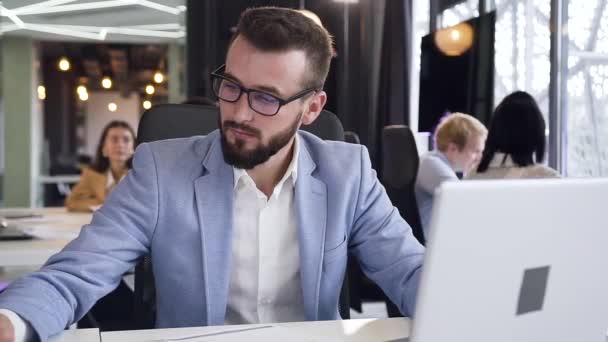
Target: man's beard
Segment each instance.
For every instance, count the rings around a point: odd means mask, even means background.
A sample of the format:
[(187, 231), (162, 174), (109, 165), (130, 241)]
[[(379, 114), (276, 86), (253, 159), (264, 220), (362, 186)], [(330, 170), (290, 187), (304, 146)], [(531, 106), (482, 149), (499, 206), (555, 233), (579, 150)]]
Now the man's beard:
[(269, 142), (265, 145), (261, 144), (252, 150), (248, 150), (244, 149), (245, 141), (236, 137), (234, 143), (229, 142), (226, 137), (225, 130), (231, 128), (238, 129), (252, 135), (261, 141), (261, 133), (258, 129), (232, 121), (225, 121), (222, 125), (221, 118), (219, 124), (221, 136), (221, 143), (224, 160), (228, 164), (238, 168), (247, 170), (252, 169), (256, 166), (265, 162), (280, 150), (287, 145), (298, 129), (300, 120), (302, 116), (302, 112), (300, 112), (292, 124), (284, 130), (271, 137)]

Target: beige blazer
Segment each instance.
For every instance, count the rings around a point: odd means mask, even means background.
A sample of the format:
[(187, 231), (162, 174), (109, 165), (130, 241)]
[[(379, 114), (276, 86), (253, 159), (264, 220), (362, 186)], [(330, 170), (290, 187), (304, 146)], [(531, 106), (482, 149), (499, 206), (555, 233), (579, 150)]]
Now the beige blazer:
[(71, 211), (92, 211), (91, 207), (101, 205), (105, 200), (108, 193), (107, 185), (108, 183), (108, 178), (107, 173), (100, 173), (90, 168), (88, 168), (83, 171), (79, 182), (72, 190), (72, 191), (65, 201), (66, 208)]
[(482, 173), (477, 173), (477, 167), (474, 168), (472, 172), (466, 175), (465, 179), (521, 179), (544, 178), (561, 178), (560, 174), (555, 170), (547, 166), (540, 164), (536, 164), (523, 167), (517, 166), (512, 160), (510, 156), (505, 157), (505, 155), (501, 153), (496, 153), (489, 165), (488, 169)]

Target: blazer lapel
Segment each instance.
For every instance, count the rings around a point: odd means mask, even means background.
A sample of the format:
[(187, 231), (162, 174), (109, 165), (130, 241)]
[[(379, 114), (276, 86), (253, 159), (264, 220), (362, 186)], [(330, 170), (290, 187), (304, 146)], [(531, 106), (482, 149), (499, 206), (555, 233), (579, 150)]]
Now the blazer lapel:
[(300, 139), (301, 145), (298, 170), (298, 177), (295, 190), (295, 201), (297, 217), (300, 257), (300, 272), (306, 316), (309, 320), (318, 320), (319, 295), (322, 265), (322, 257), (324, 248), (327, 214), (327, 187), (325, 183), (313, 176), (316, 166), (306, 147), (304, 139)]
[(207, 322), (202, 322), (207, 325), (216, 325), (224, 323), (229, 285), (231, 265), (231, 254), (233, 223), (233, 172), (231, 167), (224, 162), (219, 138), (217, 134), (203, 162), (205, 169), (202, 176), (194, 180), (196, 199), (201, 237), (204, 292), (206, 304), (206, 312)]

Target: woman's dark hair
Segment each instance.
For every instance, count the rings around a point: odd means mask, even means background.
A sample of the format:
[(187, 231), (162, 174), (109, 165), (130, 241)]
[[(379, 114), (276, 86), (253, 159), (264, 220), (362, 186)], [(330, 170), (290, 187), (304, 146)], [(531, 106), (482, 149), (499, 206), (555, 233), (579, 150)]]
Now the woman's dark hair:
[(477, 171), (481, 173), (486, 171), (495, 154), (500, 153), (510, 156), (515, 164), (521, 167), (532, 165), (536, 162), (540, 163), (544, 160), (545, 146), (545, 121), (537, 103), (531, 95), (522, 91), (517, 91), (505, 97), (496, 108), (492, 117), (484, 151)]
[[(122, 128), (127, 130), (131, 133), (134, 143), (136, 139), (135, 132), (131, 126), (127, 122), (119, 120), (115, 120), (107, 124), (103, 130), (96, 150), (95, 160), (93, 162), (91, 166), (92, 169), (98, 172), (103, 173), (109, 169), (110, 165), (109, 159), (103, 155), (103, 147), (108, 134), (110, 129), (115, 128)], [(130, 170), (132, 166), (132, 157), (127, 162), (127, 166)]]

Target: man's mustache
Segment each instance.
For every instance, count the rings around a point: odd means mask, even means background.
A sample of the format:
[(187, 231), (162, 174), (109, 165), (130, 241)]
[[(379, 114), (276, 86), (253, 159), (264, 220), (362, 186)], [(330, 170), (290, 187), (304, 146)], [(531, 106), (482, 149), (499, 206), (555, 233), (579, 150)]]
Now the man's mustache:
[(222, 125), (224, 130), (228, 129), (229, 128), (237, 129), (249, 134), (253, 135), (258, 138), (262, 135), (261, 134), (260, 130), (257, 129), (247, 125), (233, 121), (227, 120), (229, 121), (224, 121), (223, 125)]

